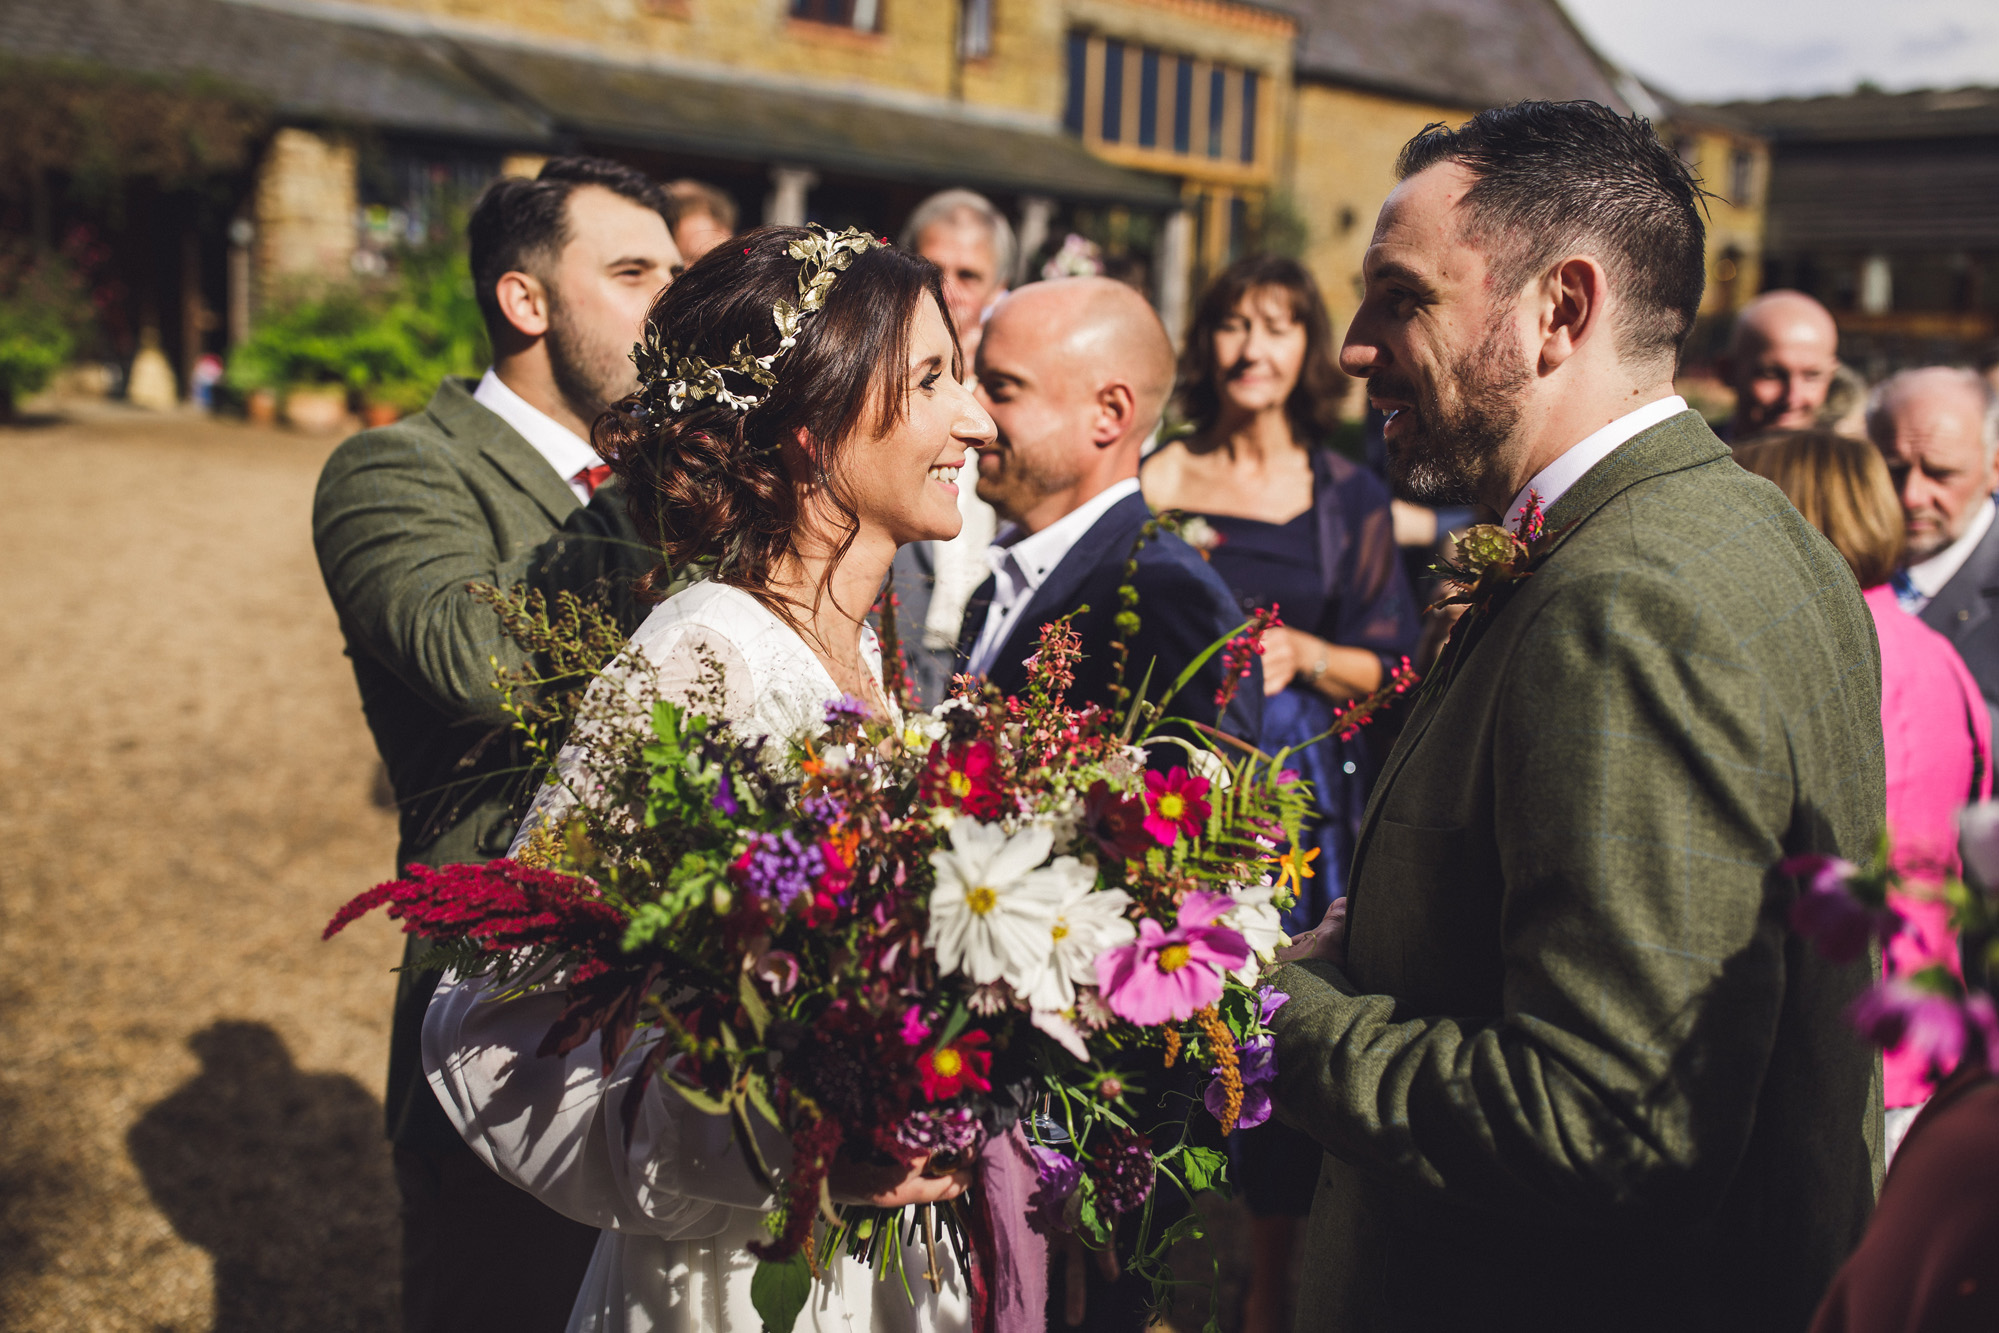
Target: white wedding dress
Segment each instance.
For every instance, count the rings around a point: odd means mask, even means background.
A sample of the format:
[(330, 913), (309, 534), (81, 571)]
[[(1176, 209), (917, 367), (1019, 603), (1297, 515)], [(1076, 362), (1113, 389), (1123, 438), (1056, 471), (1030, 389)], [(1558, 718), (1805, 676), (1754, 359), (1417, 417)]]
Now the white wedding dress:
[[(609, 1077), (601, 1075), (595, 1037), (563, 1058), (538, 1058), (534, 1052), (563, 1006), (560, 997), (542, 994), (498, 1002), (486, 998), (484, 981), (445, 976), (427, 1012), (423, 1033), (424, 1068), (441, 1105), (475, 1152), (503, 1177), (573, 1219), (603, 1230), (572, 1313), (568, 1333), (758, 1333), (762, 1326), (749, 1294), (756, 1263), (745, 1242), (766, 1234), (762, 1222), (775, 1201), (752, 1177), (725, 1117), (706, 1116), (654, 1080), (646, 1091), (628, 1144), (620, 1115), (621, 1101), (644, 1051), (636, 1041)], [(708, 661), (721, 666), (726, 715), (743, 738), (788, 736), (822, 724), (824, 705), (840, 693), (822, 664), (795, 631), (746, 592), (703, 581), (658, 605), (634, 636), (666, 697), (691, 697)], [(920, 1245), (904, 1253), (909, 1295), (895, 1278), (879, 1283), (865, 1266), (843, 1256), (813, 1288), (798, 1333), (952, 1333), (969, 1325), (964, 1279), (940, 1236), (941, 1294), (919, 1279), (928, 1262)], [(767, 1162), (789, 1164), (789, 1144), (773, 1132), (760, 1144)], [(560, 789), (549, 787), (523, 827), (532, 828)], [(879, 647), (868, 633), (863, 646), (879, 680)], [(567, 771), (576, 756), (565, 749), (562, 766)], [(608, 677), (592, 688), (616, 688)]]

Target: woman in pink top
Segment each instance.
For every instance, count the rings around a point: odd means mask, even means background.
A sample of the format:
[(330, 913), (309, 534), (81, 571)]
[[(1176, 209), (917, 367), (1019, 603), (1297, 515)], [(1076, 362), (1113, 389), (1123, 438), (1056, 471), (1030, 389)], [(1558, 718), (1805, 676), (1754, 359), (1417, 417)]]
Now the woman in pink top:
[[(1902, 552), (1902, 513), (1885, 465), (1872, 445), (1826, 432), (1802, 431), (1762, 437), (1738, 447), (1734, 456), (1743, 467), (1775, 482), (1814, 526), (1824, 533), (1852, 567), (1876, 623), (1882, 666), (1882, 704), (1888, 823), (1896, 868), (1913, 891), (1892, 898), (1909, 926), (1889, 944), (1885, 964), (1889, 975), (1906, 975), (1940, 963), (1959, 974), (1958, 950), (1935, 886), (1959, 869), (1955, 813), (1966, 801), (1987, 798), (1991, 790), (1991, 725), (1978, 687), (1949, 640), (1901, 609), (1888, 581)], [(1889, 1154), (1935, 1086), (1931, 1071), (1914, 1055), (1891, 1050), (1884, 1058)]]

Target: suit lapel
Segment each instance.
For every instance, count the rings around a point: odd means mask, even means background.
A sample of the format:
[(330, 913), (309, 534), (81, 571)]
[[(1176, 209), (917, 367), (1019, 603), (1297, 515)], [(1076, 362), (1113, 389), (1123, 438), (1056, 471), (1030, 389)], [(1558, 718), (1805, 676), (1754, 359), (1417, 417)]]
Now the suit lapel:
[(546, 513), (551, 522), (559, 525), (581, 505), (565, 479), (559, 476), (544, 458), (504, 420), (477, 402), (464, 381), (446, 378), (426, 409), (449, 435), (479, 449), (488, 460)]
[(1962, 566), (1924, 608), (1919, 617), (1925, 624), (1954, 639), (1963, 637), (1991, 617), (1989, 596), (1999, 596), (1999, 521), (1995, 521)]
[[(1556, 537), (1535, 564), (1542, 565), (1586, 522), (1623, 491), (1647, 479), (1729, 458), (1730, 454), (1697, 413), (1689, 410), (1637, 435), (1591, 469), (1547, 511), (1547, 524)], [(1443, 706), (1444, 698), (1492, 620), (1505, 613), (1504, 603), (1480, 613), (1473, 624), (1459, 624), (1464, 634), (1456, 634), (1431, 669), (1436, 687), (1420, 690), (1413, 716), (1372, 789), (1355, 849), (1350, 885), (1358, 886), (1358, 874), (1386, 795)]]
[(961, 623), (961, 628), (956, 650), (956, 670), (962, 673), (969, 670), (970, 658), (987, 618), (995, 592), (997, 576), (989, 575), (976, 589), (968, 601)]
[[(1079, 608), (1075, 602), (1086, 580), (1112, 560), (1121, 568), (1150, 512), (1141, 494), (1135, 492), (1111, 507), (1076, 542), (1038, 588), (994, 660), (991, 677), (999, 682), (1033, 653), (1043, 624)], [(1091, 607), (1093, 613), (1115, 612), (1115, 608)]]

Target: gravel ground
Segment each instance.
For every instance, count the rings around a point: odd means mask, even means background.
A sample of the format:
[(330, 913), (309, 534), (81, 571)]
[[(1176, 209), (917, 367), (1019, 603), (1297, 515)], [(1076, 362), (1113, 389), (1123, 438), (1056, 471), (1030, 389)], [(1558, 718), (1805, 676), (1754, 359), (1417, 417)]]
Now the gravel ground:
[(151, 418), (101, 409), (67, 421), (0, 429), (0, 818), (0, 1329), (34, 1330), (383, 1330), (395, 1325), (395, 1202), (379, 1102), (397, 938), (389, 922), (371, 919), (328, 945), (317, 934), (337, 905), (391, 869), (394, 819), (370, 800), (376, 762), (308, 542), (310, 491), (331, 442), (193, 418)]
[[(333, 441), (190, 417), (163, 418), (102, 408), (0, 434), (0, 956), (0, 1331), (331, 1333), (396, 1329), (396, 1200), (379, 1103), (399, 935), (378, 915), (321, 944), (318, 931), (341, 903), (391, 870), (395, 819), (374, 800), (378, 767), (309, 543), (311, 488)], [(1223, 1261), (1223, 1309), (1234, 1313), (1249, 1238), (1231, 1204), (1209, 1200)], [(1198, 1329), (1206, 1302), (1186, 1301), (1175, 1323)], [(1188, 1252), (1183, 1274), (1206, 1274), (1206, 1261)]]

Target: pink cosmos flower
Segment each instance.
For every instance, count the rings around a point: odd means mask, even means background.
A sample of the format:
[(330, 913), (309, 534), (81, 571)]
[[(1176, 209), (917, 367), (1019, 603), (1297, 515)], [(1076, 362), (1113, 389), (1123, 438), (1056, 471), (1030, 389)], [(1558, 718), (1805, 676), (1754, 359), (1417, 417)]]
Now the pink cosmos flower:
[(1848, 886), (1859, 874), (1858, 868), (1849, 862), (1817, 853), (1788, 858), (1777, 867), (1780, 873), (1807, 879), (1806, 889), (1793, 903), (1789, 914), (1792, 928), (1813, 941), (1824, 956), (1835, 962), (1850, 962), (1865, 953), (1871, 936), (1885, 942), (1900, 930), (1903, 918), (1886, 904), (1873, 908), (1858, 898)]
[(1954, 1070), (1964, 1053), (1968, 1037), (1976, 1031), (1990, 1060), (1999, 1049), (1999, 1019), (1990, 996), (1975, 992), (1961, 999), (1909, 980), (1895, 979), (1878, 985), (1860, 997), (1849, 1009), (1848, 1018), (1863, 1036), (1890, 1051), (1905, 1051), (1920, 1058), (1941, 1077)]
[(1205, 824), (1210, 812), (1206, 797), (1211, 785), (1207, 779), (1192, 776), (1186, 768), (1177, 767), (1164, 774), (1149, 770), (1145, 776), (1147, 814), (1143, 822), (1146, 829), (1162, 847), (1171, 847), (1180, 836), (1195, 837)]
[(1213, 923), (1236, 905), (1228, 895), (1196, 890), (1182, 902), (1175, 929), (1166, 931), (1153, 919), (1140, 920), (1138, 940), (1097, 956), (1096, 967), (1102, 997), (1115, 1014), (1143, 1027), (1185, 1020), (1220, 997), (1225, 974), (1246, 964), (1251, 952), (1239, 931)]

